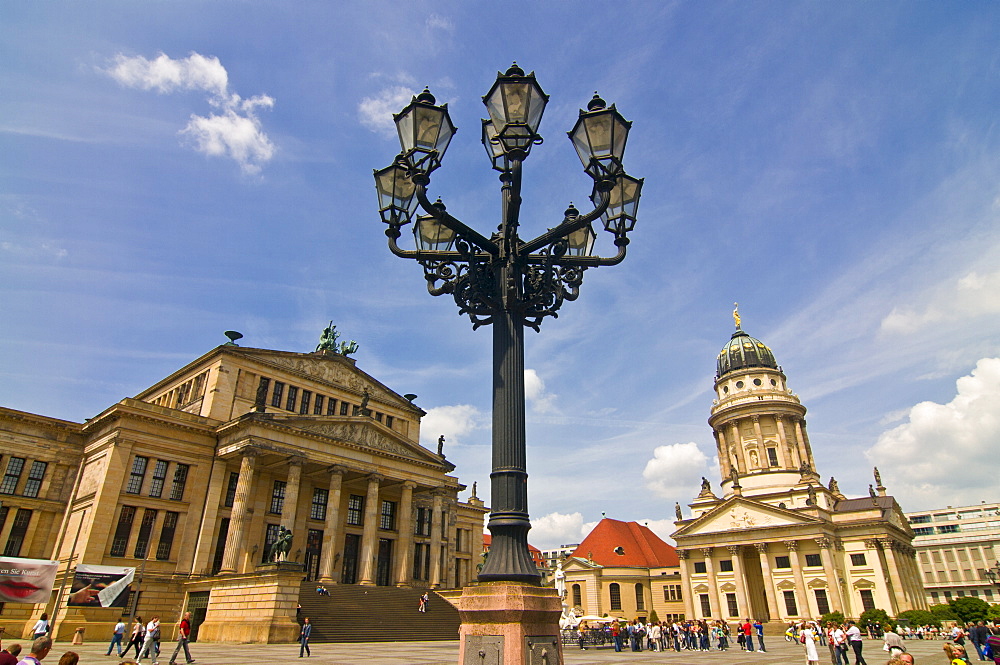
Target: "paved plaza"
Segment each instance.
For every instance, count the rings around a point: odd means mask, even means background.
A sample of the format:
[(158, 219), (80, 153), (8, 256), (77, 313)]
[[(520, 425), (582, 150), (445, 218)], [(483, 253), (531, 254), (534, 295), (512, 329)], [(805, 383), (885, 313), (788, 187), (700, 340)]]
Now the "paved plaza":
[[(725, 652), (629, 652), (615, 653), (611, 647), (591, 648), (583, 651), (568, 645), (565, 650), (565, 665), (592, 665), (616, 663), (653, 663), (668, 662), (674, 665), (777, 665), (805, 663), (801, 647), (777, 637), (768, 644), (769, 652), (748, 654), (736, 648)], [(440, 642), (412, 642), (314, 645), (309, 662), (318, 665), (352, 665), (360, 663), (375, 665), (456, 665), (458, 657), (458, 641)], [(260, 665), (283, 662), (298, 656), (298, 645), (244, 645), (197, 643), (190, 646), (198, 665)], [(64, 651), (73, 650), (80, 654), (82, 665), (100, 663), (117, 664), (115, 657), (105, 657), (106, 644), (90, 643), (76, 647), (60, 641), (45, 662), (54, 665)], [(945, 662), (942, 650), (943, 642), (912, 640), (905, 643), (919, 665)], [(882, 665), (889, 659), (882, 650), (880, 641), (866, 641), (864, 652), (869, 665)], [(159, 662), (166, 665), (175, 643), (163, 643), (164, 652)], [(821, 665), (827, 664), (825, 647), (820, 647)]]

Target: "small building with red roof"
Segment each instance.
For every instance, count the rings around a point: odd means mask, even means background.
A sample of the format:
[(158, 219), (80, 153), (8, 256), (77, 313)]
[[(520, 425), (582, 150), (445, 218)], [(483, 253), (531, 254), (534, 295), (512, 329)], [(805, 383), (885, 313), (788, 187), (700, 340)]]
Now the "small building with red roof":
[(611, 616), (627, 620), (639, 617), (647, 620), (654, 609), (659, 620), (670, 620), (684, 617), (683, 601), (679, 594), (681, 584), (679, 558), (674, 547), (663, 541), (647, 527), (636, 523), (603, 518), (563, 563), (566, 592), (565, 604), (578, 615)]

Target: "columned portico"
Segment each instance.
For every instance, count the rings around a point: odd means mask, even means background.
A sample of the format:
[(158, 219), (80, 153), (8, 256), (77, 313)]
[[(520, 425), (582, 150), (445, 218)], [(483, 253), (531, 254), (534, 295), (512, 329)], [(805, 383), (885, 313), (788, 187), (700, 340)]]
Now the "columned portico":
[[(748, 617), (751, 615), (749, 598), (746, 580), (743, 569), (742, 554), (742, 546), (738, 545), (729, 545), (727, 548), (732, 561), (737, 590), (737, 602), (738, 612), (741, 617)], [(725, 616), (724, 613), (719, 616)]]
[(412, 504), (413, 490), (418, 486), (413, 481), (405, 481), (402, 486), (399, 513), (399, 534), (397, 544), (397, 559), (396, 586), (405, 587), (410, 586), (414, 529), (412, 515), (413, 509)]
[(784, 541), (793, 570), (796, 586), (796, 603), (799, 616), (814, 616), (810, 611), (808, 592), (804, 579), (801, 560), (799, 556), (799, 542), (794, 540)]
[(281, 525), (287, 529), (294, 531), (296, 524), (298, 500), (300, 491), (303, 459), (299, 457), (291, 459), (288, 463), (288, 473), (286, 481), (285, 494), (285, 498), (282, 511)]
[(753, 543), (759, 555), (764, 584), (763, 585), (768, 607), (772, 617), (781, 615), (781, 611), (777, 603), (776, 598), (768, 553), (768, 543), (764, 542)]
[(368, 485), (365, 506), (364, 522), (361, 547), (360, 574), (359, 585), (374, 586), (375, 562), (376, 545), (379, 514), (379, 488), (382, 476), (372, 473), (368, 478)]
[(445, 518), (442, 512), (442, 495), (438, 492), (434, 492), (432, 502), (432, 512), (433, 516), (430, 546), (430, 566), (431, 570), (430, 581), (431, 588), (437, 588), (441, 586), (441, 534)]
[(691, 589), (689, 565), (689, 551), (678, 549), (676, 551), (679, 559), (681, 580), (682, 582), (682, 598), (685, 610), (685, 617), (692, 618), (696, 616), (694, 609), (694, 604)]
[(243, 449), (241, 464), (232, 511), (229, 532), (226, 542), (223, 560), (220, 572), (225, 573), (232, 573), (239, 572), (242, 567), (242, 555), (245, 549), (246, 532), (252, 496), (255, 466), (258, 453), (252, 449)]
[(328, 488), (328, 508), (325, 523), (323, 549), (321, 560), (320, 581), (329, 584), (336, 584), (337, 582), (334, 576), (334, 561), (339, 549), (341, 540), (339, 536), (342, 527), (340, 509), (343, 478), (346, 468), (336, 465), (330, 468), (330, 476)]
[(839, 608), (843, 613), (844, 609), (844, 604), (839, 582), (840, 576), (835, 568), (831, 552), (832, 541), (829, 538), (824, 537), (815, 539), (820, 550), (821, 560), (823, 565), (824, 573), (828, 583), (826, 588), (832, 591), (830, 600), (832, 607)]

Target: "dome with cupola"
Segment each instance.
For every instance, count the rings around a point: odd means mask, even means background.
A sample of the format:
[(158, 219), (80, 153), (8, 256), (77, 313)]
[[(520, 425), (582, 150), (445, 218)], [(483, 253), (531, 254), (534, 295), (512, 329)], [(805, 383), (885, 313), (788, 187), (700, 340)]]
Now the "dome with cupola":
[(728, 373), (741, 369), (759, 367), (778, 369), (773, 353), (764, 343), (744, 332), (741, 328), (737, 328), (731, 339), (720, 352), (717, 359), (717, 378), (721, 378)]

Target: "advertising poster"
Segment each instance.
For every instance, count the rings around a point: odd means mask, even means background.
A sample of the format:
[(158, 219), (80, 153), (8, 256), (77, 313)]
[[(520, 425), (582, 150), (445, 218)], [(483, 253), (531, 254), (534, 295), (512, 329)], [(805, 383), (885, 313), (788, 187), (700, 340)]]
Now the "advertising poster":
[(129, 587), (134, 578), (135, 568), (129, 567), (116, 567), (80, 564), (76, 568), (72, 586), (67, 602), (68, 606), (85, 607), (126, 607)]
[(11, 557), (0, 557), (0, 602), (33, 603), (43, 603), (49, 600), (56, 575), (58, 562), (46, 560)]

